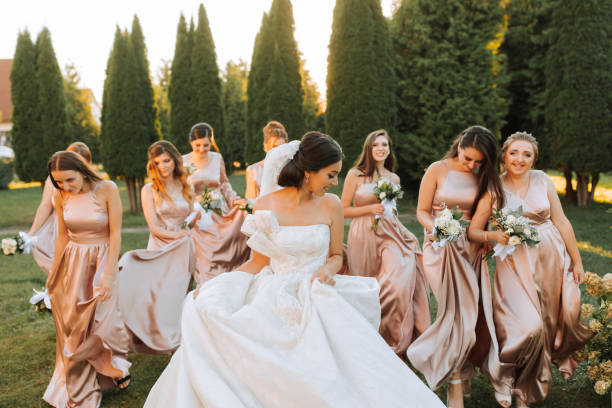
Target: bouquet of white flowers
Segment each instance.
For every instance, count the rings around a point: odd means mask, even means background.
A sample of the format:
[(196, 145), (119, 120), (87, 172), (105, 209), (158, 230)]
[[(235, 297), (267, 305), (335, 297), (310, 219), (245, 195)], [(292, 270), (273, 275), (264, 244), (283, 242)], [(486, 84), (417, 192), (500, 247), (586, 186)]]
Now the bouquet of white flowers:
[(20, 234), (12, 238), (6, 238), (2, 239), (1, 243), (2, 251), (4, 255), (14, 255), (18, 253), (22, 253), (25, 248), (25, 243)]
[(222, 216), (222, 210), (225, 200), (222, 194), (217, 189), (205, 187), (201, 200), (195, 208), (201, 211), (202, 215), (198, 223), (199, 229), (204, 230), (213, 223), (212, 216), (212, 211)]
[[(382, 203), (384, 207), (384, 211), (383, 216), (390, 218), (393, 214), (397, 215), (397, 209), (396, 200), (403, 198), (403, 191), (400, 185), (394, 183), (387, 179), (383, 178), (375, 182), (373, 192), (378, 201)], [(381, 215), (376, 215), (372, 227), (375, 232)]]
[(42, 291), (38, 291), (34, 288), (33, 290), (35, 294), (29, 300), (30, 304), (34, 305), (36, 311), (39, 312), (46, 311), (51, 312), (51, 305), (49, 296), (46, 290)]
[(187, 176), (190, 176), (197, 170), (195, 166), (191, 162), (183, 161), (183, 167)]
[(247, 199), (245, 204), (244, 207), (241, 207), (240, 210), (245, 211), (249, 214), (252, 214), (255, 200), (249, 199)]
[(456, 242), (463, 233), (465, 228), (469, 225), (469, 221), (461, 219), (463, 212), (459, 212), (458, 207), (452, 210), (447, 207), (445, 203), (442, 203), (443, 209), (439, 216), (434, 221), (434, 227), (432, 233), (435, 239), (433, 243), (433, 248), (437, 250), (438, 248), (443, 247), (448, 243)]
[(523, 209), (520, 205), (517, 210), (513, 211), (506, 208), (501, 210), (493, 209), (491, 220), (493, 229), (500, 229), (510, 236), (509, 240), (507, 245), (498, 244), (485, 255), (485, 259), (495, 256), (500, 257), (502, 261), (508, 256), (513, 253), (517, 246), (525, 242), (529, 247), (533, 247), (540, 242), (537, 230), (534, 226), (530, 224), (530, 220), (523, 216)]

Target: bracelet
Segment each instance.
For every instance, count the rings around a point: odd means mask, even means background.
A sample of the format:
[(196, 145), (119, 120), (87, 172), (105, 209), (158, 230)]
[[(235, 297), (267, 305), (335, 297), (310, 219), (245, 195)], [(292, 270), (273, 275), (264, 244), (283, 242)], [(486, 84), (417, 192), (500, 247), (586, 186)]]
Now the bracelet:
[(489, 241), (487, 239), (487, 231), (484, 231), (484, 238), (485, 242)]

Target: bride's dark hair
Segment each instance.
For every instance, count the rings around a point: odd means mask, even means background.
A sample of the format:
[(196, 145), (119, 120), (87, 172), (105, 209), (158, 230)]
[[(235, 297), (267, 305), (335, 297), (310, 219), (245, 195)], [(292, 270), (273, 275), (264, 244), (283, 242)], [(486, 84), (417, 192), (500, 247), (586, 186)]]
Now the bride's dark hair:
[(299, 148), (294, 156), (284, 167), (281, 171), (278, 180), (278, 185), (285, 187), (298, 187), (301, 185), (305, 175), (305, 171), (315, 172), (342, 160), (343, 156), (341, 147), (336, 141), (329, 136), (319, 132), (313, 131), (307, 133), (302, 137)]

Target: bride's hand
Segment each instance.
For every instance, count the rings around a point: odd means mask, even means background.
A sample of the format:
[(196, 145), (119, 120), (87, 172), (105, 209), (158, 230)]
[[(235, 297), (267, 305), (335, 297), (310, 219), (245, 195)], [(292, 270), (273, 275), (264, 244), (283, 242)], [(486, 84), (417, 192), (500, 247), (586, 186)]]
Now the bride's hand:
[(311, 284), (315, 279), (319, 279), (321, 283), (333, 286), (335, 285), (335, 281), (332, 276), (335, 274), (330, 274), (326, 267), (327, 266), (324, 266), (320, 268), (314, 273), (313, 274), (311, 280)]

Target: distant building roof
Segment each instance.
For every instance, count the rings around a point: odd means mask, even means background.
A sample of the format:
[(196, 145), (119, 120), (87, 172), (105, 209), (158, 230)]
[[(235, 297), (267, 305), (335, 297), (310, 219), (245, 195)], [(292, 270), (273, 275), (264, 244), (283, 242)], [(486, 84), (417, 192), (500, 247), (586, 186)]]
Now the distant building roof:
[(12, 64), (13, 59), (0, 59), (0, 122), (10, 122), (12, 116), (13, 108), (11, 100), (10, 83), (10, 75)]

